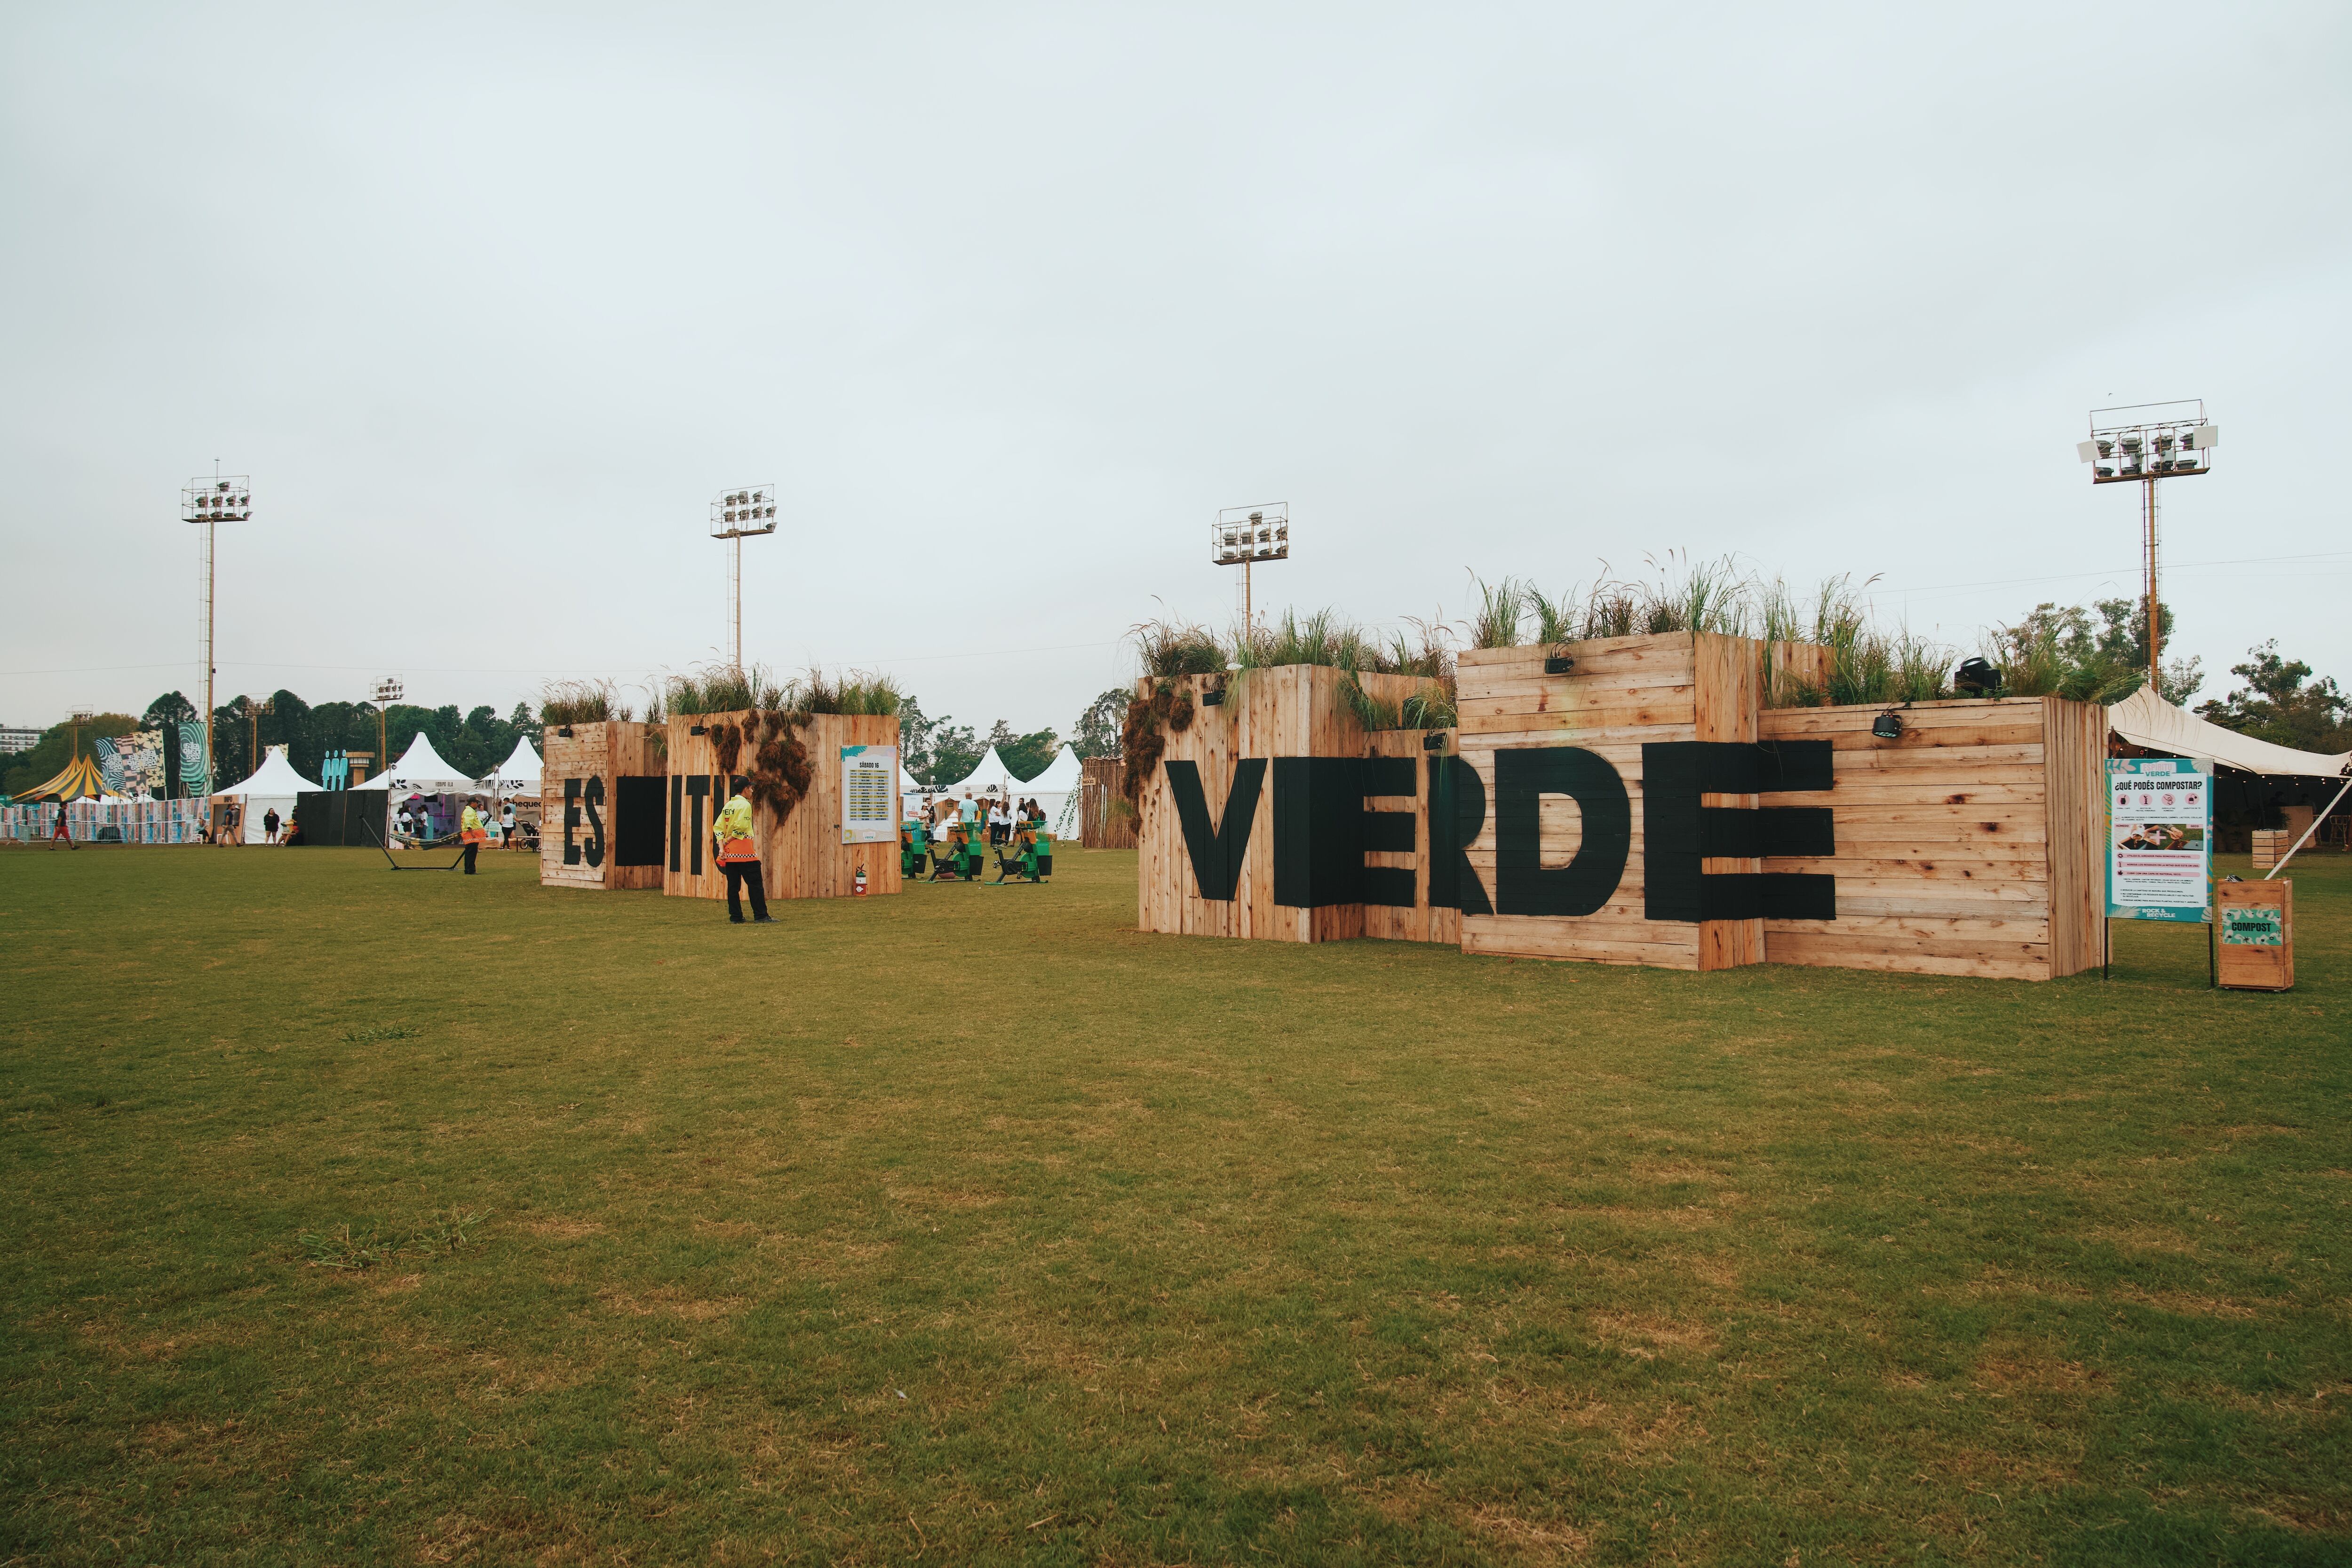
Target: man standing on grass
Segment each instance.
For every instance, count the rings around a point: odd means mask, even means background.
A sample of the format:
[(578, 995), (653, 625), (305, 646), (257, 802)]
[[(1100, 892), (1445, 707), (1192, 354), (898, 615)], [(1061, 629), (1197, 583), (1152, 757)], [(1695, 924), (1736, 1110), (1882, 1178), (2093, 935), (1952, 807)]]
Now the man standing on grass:
[(712, 826), (716, 861), (726, 875), (730, 922), (744, 923), (740, 891), (748, 886), (755, 923), (772, 923), (765, 903), (762, 868), (756, 849), (752, 808), (745, 795), (738, 789), (720, 810)]
[(476, 858), (480, 847), (488, 837), (480, 808), (482, 803), (478, 796), (467, 801), (461, 816), (461, 833), (463, 868), (466, 875), (476, 875)]

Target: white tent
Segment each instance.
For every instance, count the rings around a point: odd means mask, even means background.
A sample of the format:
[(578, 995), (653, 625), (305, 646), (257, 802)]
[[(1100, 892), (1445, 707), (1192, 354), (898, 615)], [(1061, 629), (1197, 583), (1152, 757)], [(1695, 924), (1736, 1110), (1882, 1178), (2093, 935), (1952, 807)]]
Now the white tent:
[(2308, 752), (2267, 742), (2217, 725), (2163, 701), (2152, 689), (2145, 686), (2106, 710), (2112, 731), (2126, 742), (2155, 751), (2220, 763), (2258, 774), (2336, 778), (2352, 772), (2352, 752), (2332, 755)]
[(360, 784), (354, 789), (429, 794), (471, 792), (476, 781), (441, 758), (425, 734), (419, 731), (401, 758), (380, 773)]
[(300, 775), (288, 760), (285, 744), (268, 746), (263, 764), (249, 777), (214, 794), (242, 797), (243, 841), (249, 844), (268, 842), (264, 818), (273, 806), (280, 816), (280, 826), (293, 814), (299, 792), (317, 792), (323, 786)]
[(519, 736), (514, 752), (484, 782), (502, 793), (508, 795), (537, 793), (543, 772), (542, 761), (527, 736)]
[(992, 743), (981, 761), (966, 777), (946, 786), (939, 792), (961, 799), (968, 789), (976, 796), (992, 792), (1011, 793), (1018, 783), (1010, 773)]
[(1076, 805), (1083, 780), (1083, 768), (1073, 749), (1066, 742), (1045, 770), (1036, 777), (1015, 788), (1015, 797), (1035, 798), (1050, 831), (1055, 838), (1077, 837)]

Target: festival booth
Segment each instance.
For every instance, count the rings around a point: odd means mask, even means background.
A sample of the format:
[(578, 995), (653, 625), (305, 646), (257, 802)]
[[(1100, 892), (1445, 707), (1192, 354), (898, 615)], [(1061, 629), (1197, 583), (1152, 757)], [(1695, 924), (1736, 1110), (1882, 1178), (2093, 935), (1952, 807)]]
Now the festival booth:
[(229, 797), (236, 801), (242, 816), (241, 841), (247, 844), (265, 844), (269, 840), (265, 818), (273, 808), (279, 816), (281, 829), (295, 815), (300, 795), (322, 791), (320, 784), (299, 774), (288, 761), (286, 744), (268, 745), (262, 765), (247, 779), (215, 792), (214, 800)]
[[(709, 842), (713, 816), (738, 786), (753, 800), (766, 896), (777, 900), (897, 893), (901, 885), (898, 843), (901, 776), (898, 718), (748, 710), (669, 718), (667, 727), (667, 790), (663, 889), (667, 895), (724, 900), (728, 889)], [(780, 819), (778, 800), (791, 803)]]
[[(1364, 731), (1343, 695), (1342, 671), (1306, 665), (1223, 676), (1143, 681), (1138, 693), (1159, 715), (1150, 741), (1127, 759), (1138, 805), (1141, 929), (1310, 942), (1371, 934), (1456, 942), (1465, 952), (1711, 970), (1764, 962), (2036, 979), (2073, 973), (2099, 962), (2105, 721), (2096, 707), (2053, 699), (1965, 700), (1884, 707), (1764, 707), (1768, 647), (1751, 639), (1679, 633), (1463, 653), (1458, 663), (1458, 731)], [(1769, 679), (1815, 684), (1828, 649), (1774, 645)], [(1381, 703), (1401, 702), (1415, 678), (1362, 676), (1365, 691)]]
[(457, 834), (465, 798), (480, 792), (476, 781), (441, 757), (425, 731), (416, 732), (400, 758), (376, 775), (351, 787), (351, 794), (378, 792), (386, 795), (385, 825), (394, 841), (400, 837), (396, 826), (397, 812), (406, 804), (420, 819), (410, 837), (422, 845), (447, 838)]
[(658, 725), (618, 721), (562, 725), (545, 731), (546, 759), (538, 777), (541, 885), (608, 890), (658, 888), (663, 883), (663, 836), (667, 769), (665, 752), (666, 731)]

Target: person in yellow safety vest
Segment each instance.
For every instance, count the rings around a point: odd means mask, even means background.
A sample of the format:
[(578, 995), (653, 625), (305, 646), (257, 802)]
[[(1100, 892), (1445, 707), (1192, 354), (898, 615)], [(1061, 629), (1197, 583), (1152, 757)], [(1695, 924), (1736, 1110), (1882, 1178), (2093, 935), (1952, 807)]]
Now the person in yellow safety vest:
[(716, 849), (715, 858), (726, 876), (730, 922), (744, 923), (741, 891), (748, 887), (754, 923), (772, 923), (765, 901), (762, 869), (754, 839), (752, 805), (740, 790), (730, 796), (713, 822), (712, 834)]
[(480, 847), (488, 837), (483, 816), (479, 808), (482, 803), (478, 797), (472, 797), (463, 809), (460, 821), (463, 867), (466, 875), (476, 875), (476, 858)]

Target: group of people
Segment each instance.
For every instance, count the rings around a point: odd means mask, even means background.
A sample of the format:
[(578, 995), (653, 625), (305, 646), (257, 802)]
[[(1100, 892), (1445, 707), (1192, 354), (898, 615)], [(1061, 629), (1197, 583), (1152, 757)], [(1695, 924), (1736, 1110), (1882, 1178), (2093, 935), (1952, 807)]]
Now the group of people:
[(999, 882), (1015, 874), (1030, 881), (1043, 881), (1052, 872), (1052, 842), (1041, 806), (1032, 798), (1012, 803), (1001, 795), (982, 800), (967, 788), (961, 799), (942, 795), (934, 800), (928, 811), (913, 814), (901, 826), (902, 876), (920, 876), (929, 865), (930, 880), (980, 880), (985, 869), (985, 847), (996, 850)]

